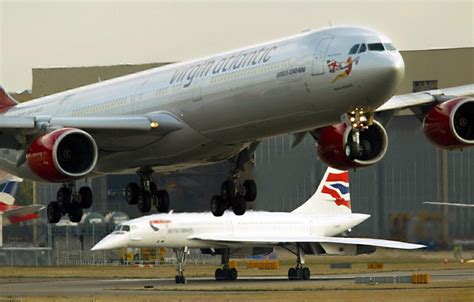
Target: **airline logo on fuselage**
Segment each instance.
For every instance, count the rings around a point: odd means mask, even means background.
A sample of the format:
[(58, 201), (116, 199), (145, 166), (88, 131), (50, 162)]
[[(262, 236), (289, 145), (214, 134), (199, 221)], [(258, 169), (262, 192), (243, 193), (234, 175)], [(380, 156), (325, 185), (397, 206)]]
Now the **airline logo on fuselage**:
[(244, 51), (240, 53), (231, 55), (217, 60), (213, 59), (177, 69), (170, 80), (170, 84), (184, 83), (183, 87), (189, 87), (195, 78), (196, 79), (207, 76), (210, 73), (214, 75), (225, 72), (238, 70), (245, 67), (252, 66), (262, 63), (267, 63), (271, 58), (271, 53), (277, 49), (277, 45), (272, 47), (264, 47), (250, 51)]
[(149, 224), (152, 229), (156, 232), (159, 231), (159, 227), (155, 226), (155, 224), (167, 224), (171, 222), (170, 220), (158, 219), (156, 220), (150, 220)]
[(321, 192), (329, 195), (335, 199), (336, 205), (341, 206), (345, 206), (350, 209), (351, 207), (350, 201), (349, 182), (349, 176), (347, 171), (340, 173), (329, 173), (326, 180)]
[(341, 61), (341, 62), (334, 60), (327, 60), (327, 65), (329, 68), (329, 72), (331, 73), (335, 73), (338, 71), (342, 71), (332, 80), (332, 84), (339, 80), (343, 78), (347, 77), (351, 74), (353, 67), (354, 63), (355, 64), (357, 65), (359, 61), (359, 57), (356, 57), (354, 60), (350, 55), (345, 62)]

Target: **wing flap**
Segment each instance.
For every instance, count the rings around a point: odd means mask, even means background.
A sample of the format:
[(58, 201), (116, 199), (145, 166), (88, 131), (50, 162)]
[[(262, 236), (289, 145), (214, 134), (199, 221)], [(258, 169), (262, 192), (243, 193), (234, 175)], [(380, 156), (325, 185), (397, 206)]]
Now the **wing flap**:
[(232, 243), (255, 244), (265, 244), (274, 245), (288, 243), (333, 243), (357, 245), (365, 245), (379, 247), (401, 249), (417, 249), (427, 247), (419, 244), (406, 243), (397, 241), (379, 239), (365, 238), (336, 237), (316, 236), (304, 236), (282, 235), (275, 235), (271, 234), (259, 236), (227, 234), (224, 233), (220, 234), (216, 234), (211, 233), (207, 234), (193, 235), (187, 239), (218, 242), (221, 243)]

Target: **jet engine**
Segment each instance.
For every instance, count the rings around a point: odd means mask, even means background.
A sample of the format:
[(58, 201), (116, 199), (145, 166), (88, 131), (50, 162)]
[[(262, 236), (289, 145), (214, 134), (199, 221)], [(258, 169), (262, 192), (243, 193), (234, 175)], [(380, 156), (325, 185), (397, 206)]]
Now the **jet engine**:
[(455, 149), (472, 146), (474, 145), (474, 98), (459, 97), (436, 105), (431, 108), (426, 115), (423, 121), (423, 129), (426, 136), (432, 144), (445, 149)]
[(375, 121), (366, 129), (360, 131), (360, 140), (361, 152), (351, 159), (346, 156), (345, 149), (347, 145), (353, 143), (353, 129), (344, 123), (337, 124), (323, 128), (319, 133), (317, 140), (317, 151), (320, 159), (328, 165), (337, 169), (344, 170), (360, 167), (369, 166), (376, 163), (381, 160), (387, 151), (388, 143), (388, 137), (384, 127), (379, 122)]
[(48, 133), (35, 139), (29, 147), (26, 156), (28, 165), (30, 169), (34, 174), (43, 179), (50, 182), (63, 182), (82, 177), (90, 173), (96, 164), (98, 156), (98, 149), (94, 140), (89, 134), (82, 130), (69, 128), (63, 128)]

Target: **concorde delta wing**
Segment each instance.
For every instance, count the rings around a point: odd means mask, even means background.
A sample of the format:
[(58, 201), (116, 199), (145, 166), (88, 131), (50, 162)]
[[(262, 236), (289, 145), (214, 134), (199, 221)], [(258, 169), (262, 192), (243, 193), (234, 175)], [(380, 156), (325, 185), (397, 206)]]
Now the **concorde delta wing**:
[(284, 235), (264, 234), (256, 236), (257, 235), (244, 234), (240, 235), (236, 234), (214, 233), (209, 233), (207, 234), (194, 235), (188, 238), (190, 239), (215, 242), (222, 245), (236, 243), (253, 245), (258, 244), (267, 245), (274, 245), (290, 243), (332, 243), (356, 245), (364, 245), (377, 247), (403, 249), (417, 249), (427, 247), (423, 245), (407, 243), (396, 241), (378, 239), (364, 238), (337, 237), (315, 236), (304, 236)]
[(402, 109), (429, 104), (437, 101), (441, 101), (448, 100), (449, 97), (458, 97), (474, 95), (474, 83), (466, 85), (443, 89), (433, 90), (394, 96), (376, 110), (377, 112), (382, 111)]

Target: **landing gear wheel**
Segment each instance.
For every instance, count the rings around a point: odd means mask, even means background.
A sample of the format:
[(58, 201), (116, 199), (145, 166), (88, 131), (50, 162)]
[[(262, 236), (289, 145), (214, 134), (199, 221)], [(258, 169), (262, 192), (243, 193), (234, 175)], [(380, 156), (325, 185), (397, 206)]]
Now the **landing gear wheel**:
[(156, 195), (158, 203), (156, 204), (155, 205), (158, 211), (162, 213), (169, 212), (169, 209), (170, 201), (168, 192), (165, 190), (161, 190), (156, 193)]
[(229, 271), (230, 278), (229, 280), (235, 281), (237, 279), (238, 275), (237, 270), (235, 268), (231, 268)]
[(129, 205), (133, 205), (137, 204), (138, 200), (139, 191), (139, 187), (137, 183), (128, 183), (125, 190), (125, 196), (126, 200)]
[(186, 280), (184, 276), (177, 276), (179, 275), (175, 276), (175, 282), (178, 284), (185, 284), (186, 282)]
[(370, 142), (367, 140), (361, 140), (360, 143), (360, 149), (361, 147), (360, 154), (360, 158), (363, 159), (369, 158), (372, 151), (372, 148)]
[(239, 216), (244, 214), (246, 211), (246, 203), (245, 199), (241, 196), (237, 196), (233, 202), (232, 205), (232, 207), (234, 214)]
[(345, 156), (347, 159), (352, 161), (353, 160), (357, 158), (359, 154), (359, 147), (357, 143), (353, 142), (350, 142), (346, 144), (344, 148)]
[(233, 182), (229, 180), (226, 181), (225, 180), (221, 186), (221, 195), (223, 200), (227, 202), (233, 200), (235, 192), (235, 188)]
[(246, 201), (253, 201), (256, 199), (257, 193), (257, 187), (255, 181), (250, 179), (244, 181), (243, 186), (245, 190), (245, 192), (244, 197)]
[(72, 204), (74, 205), (71, 205), (68, 211), (68, 215), (71, 222), (73, 222), (77, 223), (81, 221), (82, 216), (83, 212), (82, 207), (79, 206), (81, 205), (76, 204)]
[(223, 269), (219, 268), (215, 270), (215, 279), (218, 280), (222, 280), (226, 279), (224, 277), (224, 273)]
[(296, 280), (297, 278), (297, 272), (295, 268), (289, 268), (288, 273), (288, 279), (291, 280)]
[(302, 270), (302, 276), (304, 280), (309, 280), (310, 278), (311, 272), (310, 274), (310, 269), (308, 267), (304, 267)]
[(146, 191), (142, 189), (139, 194), (138, 198), (138, 202), (137, 204), (138, 208), (141, 213), (146, 213), (150, 211), (151, 209), (151, 196), (150, 192)]
[(226, 205), (221, 196), (217, 195), (214, 195), (211, 200), (211, 212), (212, 212), (214, 216), (219, 217), (223, 215), (225, 210), (226, 210)]
[(80, 206), (84, 209), (89, 209), (91, 206), (93, 201), (93, 197), (92, 190), (91, 191), (90, 187), (81, 187), (79, 191), (80, 201)]
[(47, 214), (48, 222), (52, 224), (54, 224), (60, 221), (62, 214), (62, 212), (58, 202), (54, 201), (52, 201), (48, 203), (47, 210)]
[(61, 207), (66, 208), (68, 208), (71, 204), (71, 198), (72, 196), (71, 191), (69, 188), (65, 187), (62, 187), (58, 190), (57, 195), (57, 201)]

